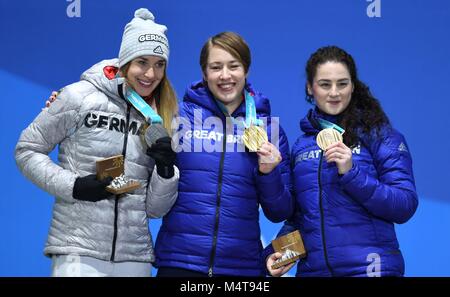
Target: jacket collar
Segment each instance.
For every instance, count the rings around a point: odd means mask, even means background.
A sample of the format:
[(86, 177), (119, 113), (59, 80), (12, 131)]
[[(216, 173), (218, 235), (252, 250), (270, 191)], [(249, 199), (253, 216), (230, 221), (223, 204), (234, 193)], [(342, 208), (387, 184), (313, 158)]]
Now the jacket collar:
[(303, 132), (307, 134), (316, 134), (322, 130), (322, 129), (319, 123), (318, 118), (323, 119), (333, 123), (337, 123), (337, 116), (329, 115), (322, 112), (316, 107), (314, 108), (309, 110), (307, 114), (300, 122), (300, 127)]
[[(183, 100), (185, 102), (190, 102), (203, 108), (208, 110), (214, 114), (218, 116), (223, 117), (223, 113), (217, 103), (216, 100), (204, 81), (196, 81), (191, 84), (186, 90)], [(270, 104), (269, 100), (264, 96), (260, 93), (257, 93), (252, 87), (250, 83), (245, 84), (245, 89), (249, 92), (254, 95), (254, 99), (256, 108), (256, 111), (259, 116), (270, 116), (271, 111)], [(233, 117), (245, 117), (246, 107), (244, 99), (243, 101), (236, 110), (232, 114)]]

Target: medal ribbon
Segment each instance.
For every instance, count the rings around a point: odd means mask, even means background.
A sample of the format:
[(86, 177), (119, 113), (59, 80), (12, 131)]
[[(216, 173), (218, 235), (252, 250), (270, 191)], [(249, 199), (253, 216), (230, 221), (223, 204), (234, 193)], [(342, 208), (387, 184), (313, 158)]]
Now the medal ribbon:
[(256, 118), (256, 108), (254, 99), (252, 95), (246, 90), (245, 91), (246, 112), (246, 116), (245, 121), (241, 122), (239, 122), (234, 118), (229, 115), (227, 110), (224, 104), (218, 100), (216, 98), (216, 101), (219, 107), (223, 113), (227, 116), (231, 117), (232, 120), (235, 125), (240, 126), (244, 126), (244, 128), (249, 128), (252, 124), (254, 125), (263, 127), (264, 124), (262, 120)]
[(318, 121), (322, 129), (331, 128), (336, 130), (340, 133), (342, 134), (346, 131), (344, 129), (337, 125), (333, 123), (323, 119), (319, 118), (317, 118)]
[(163, 122), (162, 118), (156, 113), (148, 103), (146, 103), (144, 99), (135, 91), (130, 87), (126, 85), (125, 97), (129, 103), (130, 102), (144, 117), (149, 124), (153, 124), (157, 123), (162, 124)]
[(256, 108), (254, 99), (252, 95), (247, 91), (245, 91), (246, 111), (246, 118), (244, 126), (248, 128), (253, 124), (257, 126), (263, 126), (263, 122), (261, 119), (257, 119), (256, 116)]

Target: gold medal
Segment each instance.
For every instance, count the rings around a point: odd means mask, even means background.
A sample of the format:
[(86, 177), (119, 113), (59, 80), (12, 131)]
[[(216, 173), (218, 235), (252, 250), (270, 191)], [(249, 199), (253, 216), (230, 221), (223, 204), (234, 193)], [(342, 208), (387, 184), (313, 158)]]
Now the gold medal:
[(243, 136), (243, 141), (246, 147), (252, 152), (256, 152), (264, 143), (268, 141), (268, 137), (266, 131), (262, 128), (258, 126), (252, 125), (250, 127), (245, 129)]
[(340, 133), (336, 130), (332, 128), (327, 128), (320, 131), (317, 136), (316, 141), (319, 147), (324, 151), (330, 145), (337, 142), (343, 142), (342, 134)]

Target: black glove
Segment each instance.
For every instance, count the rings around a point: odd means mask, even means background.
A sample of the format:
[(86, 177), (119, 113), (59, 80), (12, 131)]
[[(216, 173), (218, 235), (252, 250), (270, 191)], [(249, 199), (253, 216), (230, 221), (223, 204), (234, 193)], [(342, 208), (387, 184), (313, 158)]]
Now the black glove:
[(73, 197), (78, 200), (96, 202), (107, 198), (113, 195), (112, 193), (108, 192), (105, 188), (110, 184), (113, 179), (112, 177), (108, 177), (102, 180), (97, 180), (96, 175), (92, 174), (84, 177), (78, 177), (75, 182), (73, 189)]
[(176, 158), (176, 153), (172, 150), (171, 143), (171, 137), (163, 137), (158, 139), (157, 139), (155, 143), (147, 150), (147, 154), (154, 159), (157, 167), (157, 172), (161, 177), (166, 178), (170, 178), (174, 176), (174, 166)]

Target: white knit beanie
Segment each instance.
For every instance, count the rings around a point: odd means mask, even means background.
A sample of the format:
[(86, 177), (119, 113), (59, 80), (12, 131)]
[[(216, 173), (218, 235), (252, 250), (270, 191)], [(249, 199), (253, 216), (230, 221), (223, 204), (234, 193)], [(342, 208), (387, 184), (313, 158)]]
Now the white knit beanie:
[(119, 68), (137, 57), (147, 55), (158, 56), (164, 59), (168, 62), (169, 54), (169, 44), (165, 34), (167, 27), (163, 25), (154, 22), (155, 19), (153, 15), (148, 9), (142, 8), (135, 11), (134, 18), (125, 27), (119, 54)]

